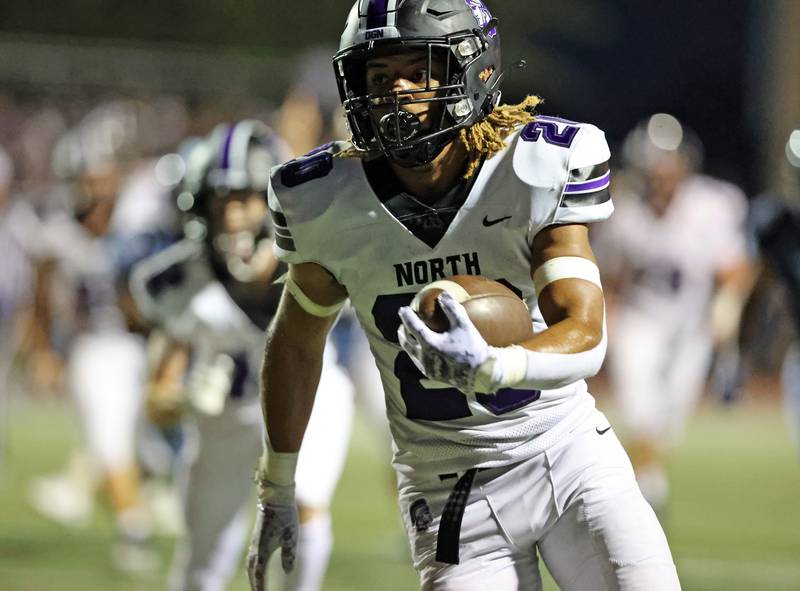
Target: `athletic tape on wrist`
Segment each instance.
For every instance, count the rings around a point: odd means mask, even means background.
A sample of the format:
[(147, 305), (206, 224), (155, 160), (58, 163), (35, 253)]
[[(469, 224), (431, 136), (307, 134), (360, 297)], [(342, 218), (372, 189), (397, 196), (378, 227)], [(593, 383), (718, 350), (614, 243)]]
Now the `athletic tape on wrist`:
[(299, 452), (275, 452), (268, 443), (259, 461), (259, 466), (256, 474), (256, 478), (259, 483), (268, 482), (280, 486), (293, 486), (295, 482), (295, 475)]
[(554, 258), (544, 262), (534, 273), (533, 280), (537, 298), (545, 287), (551, 283), (560, 279), (573, 278), (585, 280), (593, 283), (602, 289), (599, 270), (595, 263), (583, 257), (564, 256)]
[(314, 316), (323, 318), (331, 316), (339, 312), (345, 304), (346, 300), (330, 306), (325, 306), (315, 303), (305, 294), (297, 283), (293, 279), (289, 274), (285, 282), (286, 289), (294, 298), (300, 307), (308, 313)]

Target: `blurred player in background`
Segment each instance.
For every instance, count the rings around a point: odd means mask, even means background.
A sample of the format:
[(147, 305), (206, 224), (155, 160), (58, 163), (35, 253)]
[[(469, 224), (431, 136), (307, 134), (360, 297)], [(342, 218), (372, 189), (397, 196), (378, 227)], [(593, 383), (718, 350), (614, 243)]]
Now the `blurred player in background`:
[(0, 267), (0, 333), (4, 347), (11, 336), (13, 319), (30, 288), (30, 268), (24, 248), (25, 232), (31, 226), (19, 217), (27, 215), (20, 209), (26, 205), (13, 199), (14, 165), (12, 159), (4, 149), (0, 146), (0, 250), (3, 254), (3, 263)]
[[(800, 128), (792, 130), (786, 143), (784, 169), (786, 173), (782, 190), (760, 194), (753, 199), (749, 218), (749, 229), (762, 259), (785, 286), (788, 296), (790, 312), (794, 320), (796, 335), (800, 334)], [(796, 339), (785, 354), (782, 370), (782, 387), (787, 415), (795, 442), (800, 450), (800, 345)]]
[(669, 450), (676, 444), (704, 388), (714, 350), (735, 347), (741, 310), (752, 279), (744, 232), (747, 203), (744, 195), (736, 186), (699, 173), (703, 149), (693, 133), (668, 114), (656, 114), (636, 127), (628, 136), (623, 147), (627, 185), (615, 189), (616, 214), (600, 231), (598, 243), (609, 292), (610, 327), (609, 368), (612, 387), (628, 448), (642, 492), (657, 512), (664, 509), (668, 496), (666, 461)]
[(111, 554), (118, 568), (134, 573), (154, 570), (158, 565), (157, 554), (150, 548), (151, 524), (141, 496), (140, 473), (135, 454), (135, 432), (144, 391), (145, 352), (141, 326), (127, 288), (129, 271), (136, 261), (170, 243), (175, 229), (166, 187), (158, 180), (154, 161), (140, 159), (138, 110), (132, 103), (118, 102), (98, 106), (57, 144), (53, 164), (73, 184), (64, 203), (50, 203), (32, 242), (38, 262), (33, 334), (40, 335), (38, 346), (46, 353), (66, 359), (66, 382), (77, 408), (88, 454), (75, 453), (66, 474), (35, 480), (30, 500), (38, 512), (68, 524), (83, 524), (89, 519), (96, 485), (102, 485), (107, 490), (118, 534)]
[[(132, 287), (141, 311), (162, 330), (150, 382), (147, 404), (149, 416), (162, 427), (172, 427), (190, 410), (183, 422), (187, 434), (180, 456), (180, 475), (186, 531), (175, 554), (168, 589), (213, 591), (224, 589), (240, 561), (242, 548), (251, 523), (252, 467), (262, 450), (263, 432), (258, 394), (258, 371), (264, 345), (264, 331), (276, 308), (283, 285), (274, 282), (287, 269), (272, 253), (273, 231), (268, 219), (265, 194), (270, 168), (286, 159), (286, 147), (265, 125), (251, 119), (220, 126), (208, 137), (187, 142), (183, 156), (183, 180), (177, 192), (177, 205), (184, 213), (184, 241), (142, 262), (134, 271)], [(326, 364), (299, 469), (298, 501), (301, 519), (297, 568), (280, 586), (288, 591), (314, 591), (321, 588), (332, 544), (329, 505), (345, 459), (353, 408), (353, 386), (336, 363), (333, 348)]]
[(7, 152), (0, 146), (0, 252), (2, 256), (0, 267), (0, 383), (2, 387), (0, 394), (0, 468), (4, 467), (9, 407), (9, 399), (11, 395), (10, 374), (12, 364), (24, 337), (20, 324), (20, 314), (29, 304), (31, 285), (31, 266), (25, 245), (30, 239), (30, 231), (36, 228), (35, 214), (23, 199), (16, 199), (13, 193), (15, 176), (13, 161)]
[[(296, 461), (316, 390), (328, 331), (348, 296), (369, 339), (382, 377), (393, 439), (401, 509), (415, 564), (423, 589), (540, 589), (539, 553), (562, 589), (679, 589), (679, 583), (663, 531), (637, 487), (631, 465), (582, 381), (600, 368), (605, 351), (603, 298), (585, 224), (607, 218), (613, 210), (608, 191), (608, 148), (602, 132), (595, 126), (535, 115), (535, 96), (518, 105), (498, 105), (502, 73), (498, 24), (481, 0), (358, 0), (352, 9), (333, 65), (355, 143), (334, 142), (283, 166), (272, 175), (268, 201), (276, 230), (276, 252), (290, 265), (285, 291), (268, 339), (262, 390), (270, 447), (259, 465), (259, 512), (248, 558), (251, 589), (262, 591), (268, 556), (280, 546), (284, 570), (292, 567), (297, 520), (294, 508)], [(450, 275), (485, 273), (516, 286), (530, 307), (536, 336), (518, 346), (491, 349), (453, 297), (439, 297), (452, 327), (442, 334), (429, 330), (408, 306), (422, 285)]]
[(294, 157), (305, 154), (317, 146), (341, 135), (345, 130), (345, 120), (330, 64), (330, 56), (331, 52), (329, 48), (314, 48), (303, 53), (294, 63), (292, 70), (295, 77), (284, 98), (275, 118), (275, 123), (278, 133), (288, 144)]

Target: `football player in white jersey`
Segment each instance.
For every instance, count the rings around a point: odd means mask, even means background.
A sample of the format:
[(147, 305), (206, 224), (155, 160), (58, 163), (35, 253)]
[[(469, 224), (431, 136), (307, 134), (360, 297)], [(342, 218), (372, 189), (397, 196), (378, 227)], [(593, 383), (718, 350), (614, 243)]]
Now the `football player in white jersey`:
[(136, 428), (143, 399), (146, 355), (143, 336), (136, 331), (137, 321), (127, 289), (127, 276), (134, 262), (166, 244), (172, 231), (168, 192), (157, 180), (153, 161), (134, 161), (136, 137), (127, 133), (109, 139), (108, 128), (125, 129), (120, 119), (128, 121), (129, 111), (102, 107), (89, 113), (79, 126), (64, 136), (56, 146), (54, 159), (74, 183), (69, 206), (57, 206), (43, 216), (35, 244), (41, 269), (53, 269), (48, 273), (38, 273), (35, 299), (40, 330), (53, 342), (61, 340), (67, 353), (67, 385), (77, 407), (91, 466), (74, 455), (67, 476), (44, 477), (33, 482), (31, 502), (39, 512), (66, 523), (84, 523), (89, 517), (96, 485), (102, 483), (108, 492), (117, 532), (111, 555), (117, 567), (133, 573), (151, 571), (158, 567), (158, 556), (150, 546), (151, 524), (141, 496), (139, 468), (135, 452)]
[[(262, 450), (263, 433), (258, 393), (258, 375), (265, 328), (277, 306), (281, 288), (273, 282), (286, 270), (272, 252), (272, 232), (266, 213), (265, 193), (271, 167), (285, 160), (283, 143), (263, 124), (251, 119), (220, 126), (207, 138), (190, 143), (183, 156), (187, 169), (177, 195), (178, 205), (186, 213), (185, 240), (143, 262), (135, 269), (132, 285), (138, 306), (167, 335), (153, 368), (148, 403), (149, 415), (162, 426), (174, 426), (186, 406), (192, 409), (191, 420), (184, 421), (187, 436), (180, 457), (180, 476), (186, 531), (175, 554), (168, 589), (210, 591), (225, 589), (240, 559), (251, 520), (252, 468)], [(353, 406), (353, 387), (341, 368), (329, 359), (320, 384), (324, 391), (315, 407), (298, 474), (298, 501), (300, 505), (299, 568), (282, 584), (285, 590), (315, 591), (321, 587), (333, 541), (328, 507), (342, 468), (349, 438)]]
[(655, 114), (630, 132), (623, 147), (625, 161), (629, 162), (629, 187), (618, 190), (615, 216), (602, 228), (598, 248), (615, 292), (610, 323), (609, 367), (612, 389), (616, 399), (627, 445), (642, 492), (657, 512), (665, 508), (668, 497), (666, 462), (702, 392), (715, 346), (721, 351), (736, 346), (740, 314), (752, 281), (744, 231), (747, 202), (741, 190), (731, 184), (696, 172), (702, 147), (692, 133), (671, 115)]
[[(279, 257), (290, 265), (288, 278), (266, 350), (262, 391), (270, 447), (259, 466), (259, 513), (247, 562), (252, 589), (262, 590), (267, 556), (280, 545), (284, 568), (291, 568), (297, 520), (294, 513), (295, 463), (314, 398), (327, 331), (348, 296), (367, 335), (382, 378), (393, 441), (402, 515), (423, 589), (540, 589), (539, 555), (562, 589), (674, 590), (680, 586), (663, 530), (639, 490), (629, 461), (605, 417), (597, 411), (583, 379), (599, 370), (606, 347), (603, 297), (586, 224), (608, 218), (613, 209), (608, 190), (608, 148), (602, 132), (592, 125), (534, 115), (535, 97), (517, 106), (498, 106), (501, 77), (499, 25), (481, 0), (359, 0), (352, 9), (333, 65), (354, 143), (327, 145), (274, 171), (268, 193)], [(513, 287), (530, 306), (534, 338), (506, 349), (489, 347), (452, 296), (439, 296), (452, 326), (444, 334), (429, 331), (408, 306), (422, 286), (455, 274), (484, 275)]]

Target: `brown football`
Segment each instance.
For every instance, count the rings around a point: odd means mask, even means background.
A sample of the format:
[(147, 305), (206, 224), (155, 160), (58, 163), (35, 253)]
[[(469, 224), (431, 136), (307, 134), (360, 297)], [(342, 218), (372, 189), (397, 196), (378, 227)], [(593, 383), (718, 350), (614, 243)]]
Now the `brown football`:
[(489, 345), (500, 347), (519, 343), (533, 337), (531, 316), (527, 306), (511, 289), (500, 283), (482, 276), (458, 275), (436, 281), (422, 288), (410, 305), (433, 331), (442, 332), (448, 329), (449, 323), (437, 300), (441, 291), (448, 291), (464, 306), (469, 317)]

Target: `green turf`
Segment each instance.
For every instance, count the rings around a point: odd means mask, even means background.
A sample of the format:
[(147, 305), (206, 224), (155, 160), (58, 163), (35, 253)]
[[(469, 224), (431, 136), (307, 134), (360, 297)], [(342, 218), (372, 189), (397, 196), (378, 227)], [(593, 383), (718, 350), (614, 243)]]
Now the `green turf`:
[[(800, 589), (800, 463), (792, 449), (778, 405), (744, 403), (731, 409), (705, 407), (691, 425), (684, 445), (676, 452), (671, 468), (673, 499), (665, 522), (685, 591), (795, 591)], [(141, 591), (162, 588), (163, 574), (148, 580), (135, 580), (114, 572), (107, 555), (111, 529), (108, 513), (100, 508), (87, 530), (67, 530), (36, 515), (26, 504), (25, 495), (32, 477), (59, 468), (77, 439), (74, 420), (61, 404), (16, 404), (12, 410), (8, 456), (0, 476), (0, 591), (87, 591), (102, 590)], [(386, 459), (371, 441), (371, 432), (359, 423), (353, 439), (345, 473), (334, 502), (335, 546), (325, 587), (326, 591), (391, 590), (416, 589), (416, 576), (411, 568), (407, 544), (402, 533)], [(157, 544), (166, 564), (170, 557), (171, 539), (160, 539)], [(247, 589), (241, 574), (230, 588), (237, 590)], [(548, 581), (545, 588), (551, 591), (556, 587)]]

